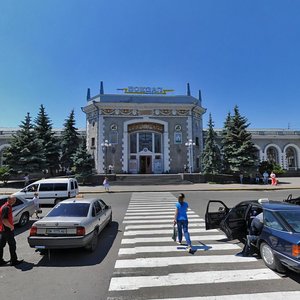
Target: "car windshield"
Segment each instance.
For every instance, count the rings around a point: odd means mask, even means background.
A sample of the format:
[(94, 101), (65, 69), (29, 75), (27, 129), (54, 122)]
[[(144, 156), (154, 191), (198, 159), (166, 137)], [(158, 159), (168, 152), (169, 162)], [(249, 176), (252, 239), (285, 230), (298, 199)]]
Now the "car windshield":
[(282, 216), (281, 217), (285, 219), (286, 221), (292, 228), (295, 232), (300, 233), (300, 211), (282, 211), (278, 213)]
[(76, 203), (60, 203), (55, 207), (48, 213), (47, 217), (56, 217), (60, 216), (65, 217), (85, 217), (87, 216), (90, 204), (88, 203), (78, 203), (74, 202)]

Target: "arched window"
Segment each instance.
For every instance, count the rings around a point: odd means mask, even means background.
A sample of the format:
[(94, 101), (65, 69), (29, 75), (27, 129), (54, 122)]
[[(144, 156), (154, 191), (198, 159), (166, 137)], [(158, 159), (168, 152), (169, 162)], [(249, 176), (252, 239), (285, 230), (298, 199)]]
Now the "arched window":
[(267, 160), (270, 162), (278, 164), (279, 162), (278, 152), (276, 148), (275, 147), (271, 147), (267, 149)]
[(297, 165), (296, 152), (294, 148), (292, 147), (288, 147), (286, 150), (287, 169), (290, 170), (295, 170), (297, 169)]

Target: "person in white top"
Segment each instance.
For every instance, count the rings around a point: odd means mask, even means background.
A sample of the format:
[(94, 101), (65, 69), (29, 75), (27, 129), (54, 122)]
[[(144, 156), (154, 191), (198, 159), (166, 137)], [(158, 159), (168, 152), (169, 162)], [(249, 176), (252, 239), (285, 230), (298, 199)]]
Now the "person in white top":
[(37, 191), (35, 194), (34, 192), (34, 196), (33, 200), (35, 208), (35, 213), (38, 220), (40, 218), (38, 214), (40, 213), (39, 198)]

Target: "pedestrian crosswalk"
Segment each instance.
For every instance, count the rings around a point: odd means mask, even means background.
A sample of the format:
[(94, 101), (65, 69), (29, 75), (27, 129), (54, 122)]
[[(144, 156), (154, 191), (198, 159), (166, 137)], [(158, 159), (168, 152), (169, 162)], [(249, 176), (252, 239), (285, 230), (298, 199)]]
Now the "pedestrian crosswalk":
[(126, 300), (132, 299), (157, 300), (161, 299), (176, 300), (186, 299), (191, 300), (268, 299), (295, 299), (300, 296), (300, 291), (276, 291), (274, 285), (282, 280), (281, 276), (264, 266), (262, 262), (253, 257), (243, 257), (234, 255), (242, 249), (238, 244), (227, 241), (225, 235), (217, 230), (205, 230), (205, 221), (190, 208), (188, 212), (189, 224), (189, 230), (195, 253), (191, 254), (186, 251), (186, 245), (179, 245), (171, 240), (176, 198), (170, 192), (149, 192), (147, 193), (133, 193), (124, 220), (125, 229), (114, 272), (109, 285), (108, 300)]

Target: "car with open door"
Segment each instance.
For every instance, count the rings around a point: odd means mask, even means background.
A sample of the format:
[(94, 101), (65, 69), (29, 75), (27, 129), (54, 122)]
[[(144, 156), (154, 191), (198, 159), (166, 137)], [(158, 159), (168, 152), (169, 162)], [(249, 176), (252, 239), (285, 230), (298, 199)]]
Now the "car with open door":
[(245, 243), (252, 216), (263, 211), (263, 221), (264, 225), (262, 231), (255, 244), (252, 245), (261, 256), (265, 263), (269, 268), (283, 273), (287, 268), (300, 273), (300, 206), (283, 202), (275, 201), (270, 201), (266, 199), (259, 199), (261, 200), (244, 201), (230, 209), (221, 201), (217, 200), (212, 200), (208, 202), (205, 217), (206, 229), (218, 228), (224, 232), (229, 240), (238, 239)]

